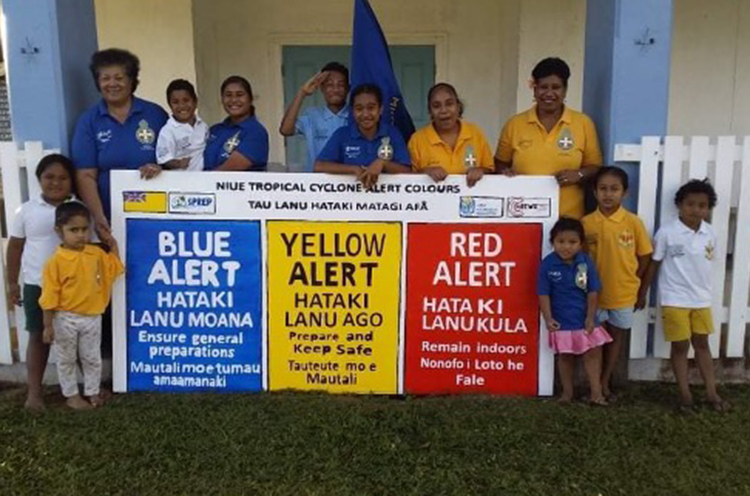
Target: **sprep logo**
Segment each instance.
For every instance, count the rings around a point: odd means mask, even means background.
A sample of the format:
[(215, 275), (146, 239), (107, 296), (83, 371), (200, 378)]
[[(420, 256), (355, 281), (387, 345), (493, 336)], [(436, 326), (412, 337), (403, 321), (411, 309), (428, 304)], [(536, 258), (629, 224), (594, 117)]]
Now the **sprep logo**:
[(551, 198), (546, 198), (536, 197), (532, 198), (528, 197), (509, 197), (507, 201), (507, 213), (508, 217), (523, 218), (549, 218), (551, 215)]
[(169, 193), (169, 213), (196, 214), (215, 214), (216, 208), (216, 200), (214, 194), (202, 193)]

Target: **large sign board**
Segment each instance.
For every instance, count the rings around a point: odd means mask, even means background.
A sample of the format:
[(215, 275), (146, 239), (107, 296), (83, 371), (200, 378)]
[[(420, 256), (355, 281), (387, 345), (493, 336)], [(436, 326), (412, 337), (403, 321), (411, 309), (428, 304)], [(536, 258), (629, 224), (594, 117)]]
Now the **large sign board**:
[(167, 172), (150, 181), (141, 180), (135, 171), (114, 171), (112, 183), (112, 229), (122, 246), (127, 274), (116, 283), (113, 298), (114, 344), (113, 374), (115, 391), (252, 391), (289, 389), (372, 394), (494, 393), (499, 394), (549, 395), (553, 386), (553, 360), (539, 312), (535, 283), (541, 257), (549, 252), (548, 234), (558, 214), (558, 187), (552, 177), (486, 177), (470, 189), (460, 175), (435, 184), (427, 175), (382, 175), (376, 188), (368, 192), (352, 177), (310, 174)]

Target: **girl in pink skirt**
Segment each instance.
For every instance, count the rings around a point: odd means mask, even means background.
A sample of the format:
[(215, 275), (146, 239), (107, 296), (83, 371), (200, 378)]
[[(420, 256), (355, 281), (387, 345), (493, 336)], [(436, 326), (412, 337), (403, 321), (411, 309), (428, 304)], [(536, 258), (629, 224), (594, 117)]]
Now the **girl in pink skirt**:
[(563, 388), (561, 402), (570, 402), (573, 398), (573, 381), (576, 356), (583, 356), (585, 369), (590, 383), (590, 403), (594, 405), (608, 405), (602, 393), (601, 379), (602, 345), (613, 341), (605, 329), (596, 323), (597, 300), (601, 285), (594, 262), (582, 249), (584, 230), (580, 221), (563, 217), (553, 226), (550, 239), (555, 250), (541, 262), (538, 280), (538, 292), (541, 311), (548, 330), (550, 346), (558, 356), (558, 370)]

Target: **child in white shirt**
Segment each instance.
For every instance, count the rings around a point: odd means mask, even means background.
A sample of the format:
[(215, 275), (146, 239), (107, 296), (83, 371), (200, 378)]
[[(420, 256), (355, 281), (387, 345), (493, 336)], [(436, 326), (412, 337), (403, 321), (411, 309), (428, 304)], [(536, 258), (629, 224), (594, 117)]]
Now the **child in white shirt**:
[(196, 115), (197, 103), (197, 97), (194, 86), (189, 82), (183, 79), (172, 80), (167, 89), (167, 98), (172, 114), (170, 118), (160, 131), (157, 142), (157, 161), (164, 169), (198, 171), (203, 170), (203, 153), (208, 135), (208, 125)]
[(659, 291), (665, 339), (672, 344), (670, 358), (681, 399), (680, 410), (691, 411), (694, 407), (688, 380), (688, 354), (691, 343), (695, 350), (696, 363), (704, 380), (708, 404), (716, 411), (724, 411), (730, 407), (717, 393), (712, 357), (708, 337), (714, 330), (712, 312), (712, 274), (716, 248), (716, 237), (712, 227), (706, 221), (717, 201), (715, 190), (707, 180), (691, 180), (678, 190), (675, 200), (679, 213), (678, 219), (666, 224), (660, 228), (655, 237), (655, 249), (641, 289), (639, 300), (643, 299), (655, 273), (659, 273)]

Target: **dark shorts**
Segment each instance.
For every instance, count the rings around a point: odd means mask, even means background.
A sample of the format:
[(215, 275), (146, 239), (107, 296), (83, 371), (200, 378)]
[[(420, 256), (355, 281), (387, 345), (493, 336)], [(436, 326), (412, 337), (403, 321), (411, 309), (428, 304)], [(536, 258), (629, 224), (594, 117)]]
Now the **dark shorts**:
[(37, 332), (42, 333), (44, 328), (43, 317), (43, 311), (39, 305), (39, 300), (42, 291), (40, 286), (24, 284), (22, 296), (23, 305), (26, 321), (26, 330), (33, 333)]

